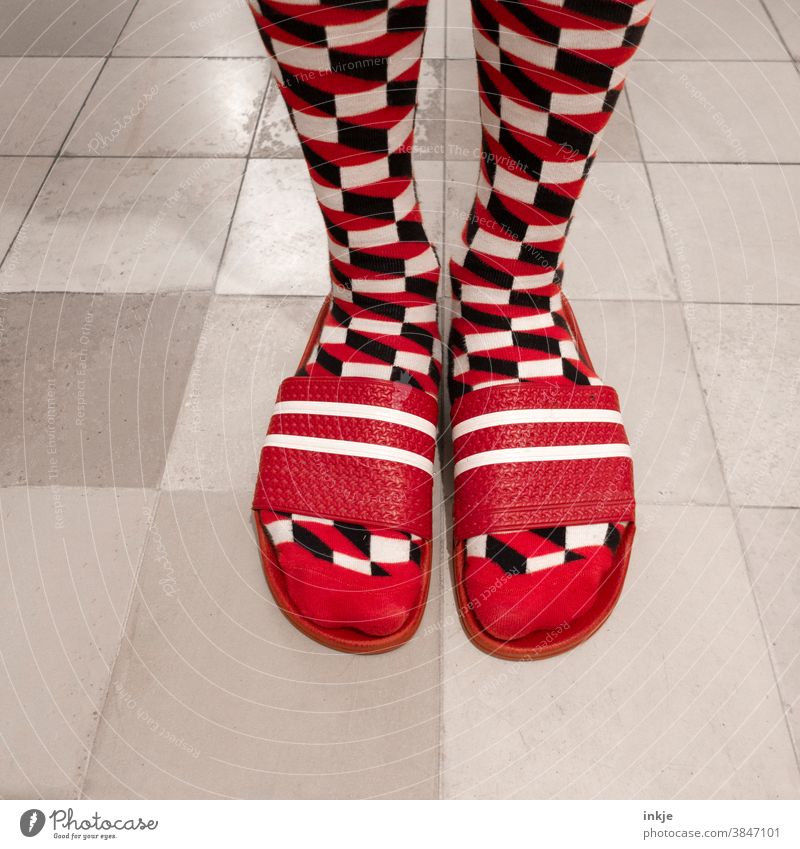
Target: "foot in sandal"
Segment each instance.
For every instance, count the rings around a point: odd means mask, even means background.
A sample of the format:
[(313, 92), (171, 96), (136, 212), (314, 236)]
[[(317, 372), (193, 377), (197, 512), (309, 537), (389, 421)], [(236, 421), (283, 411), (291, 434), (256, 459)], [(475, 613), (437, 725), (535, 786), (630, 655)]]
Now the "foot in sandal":
[(412, 176), (413, 127), (425, 14), (425, 0), (346, 5), (290, 0), (253, 0), (251, 5), (272, 62), (273, 75), (285, 99), (300, 140), (328, 234), (332, 295), (323, 309), (297, 376), (283, 382), (262, 454), (255, 507), (264, 568), (274, 596), (295, 625), (322, 642), (347, 651), (369, 652), (389, 649), (409, 639), (422, 615), (429, 581), (432, 481), (441, 361), (436, 302), (439, 266), (423, 227)]
[(450, 382), (455, 460), (455, 571), (461, 619), (473, 640), (486, 650), (509, 658), (535, 658), (565, 650), (591, 635), (607, 617), (619, 595), (627, 567), (634, 530), (634, 503), (630, 452), (615, 393), (595, 373), (561, 288), (561, 256), (573, 210), (596, 154), (600, 138), (622, 91), (626, 72), (648, 23), (653, 0), (531, 0), (513, 4), (492, 0), (473, 0), (483, 146), (477, 195), (464, 230), (464, 251), (451, 267), (454, 302), (451, 338)]

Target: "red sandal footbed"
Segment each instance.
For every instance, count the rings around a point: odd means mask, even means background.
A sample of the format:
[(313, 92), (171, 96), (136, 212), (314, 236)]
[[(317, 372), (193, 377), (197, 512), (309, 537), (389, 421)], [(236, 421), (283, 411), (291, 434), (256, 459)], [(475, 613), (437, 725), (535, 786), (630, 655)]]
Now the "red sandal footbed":
[[(432, 551), (431, 535), (432, 475), (439, 401), (425, 392), (403, 384), (366, 378), (290, 377), (282, 382), (260, 460), (253, 509), (264, 574), (275, 601), (288, 620), (305, 635), (330, 648), (349, 653), (374, 654), (390, 651), (406, 643), (416, 632), (423, 616), (430, 583)], [(328, 627), (305, 617), (287, 590), (287, 576), (262, 521), (261, 511), (296, 513), (341, 521), (409, 531), (422, 538), (419, 597), (409, 607), (408, 616), (401, 628), (386, 636), (369, 636), (352, 627)], [(325, 300), (300, 363), (302, 369), (316, 347), (330, 304)], [(341, 440), (342, 433), (358, 437), (358, 441)], [(365, 407), (375, 408), (375, 416), (367, 417)], [(382, 580), (365, 575), (365, 581)]]
[[(451, 415), (454, 431), (454, 460), (457, 464), (454, 500), (453, 574), (456, 600), (462, 625), (471, 642), (488, 654), (510, 660), (534, 660), (554, 656), (575, 647), (593, 635), (609, 617), (621, 594), (628, 568), (635, 529), (635, 505), (630, 454), (615, 391), (609, 386), (566, 386), (540, 381), (476, 389), (454, 402)], [(519, 639), (504, 641), (487, 632), (475, 612), (481, 600), (470, 600), (466, 590), (466, 539), (480, 534), (579, 524), (627, 521), (616, 550), (613, 566), (599, 588), (590, 609), (562, 627), (536, 630)], [(568, 300), (562, 294), (564, 314), (583, 360), (592, 365)], [(540, 451), (550, 462), (518, 462), (519, 451)], [(515, 410), (542, 410), (539, 423), (527, 421), (524, 414), (514, 417)], [(591, 456), (581, 459), (559, 455), (567, 438), (570, 456), (585, 447)], [(568, 411), (566, 423), (556, 414)]]

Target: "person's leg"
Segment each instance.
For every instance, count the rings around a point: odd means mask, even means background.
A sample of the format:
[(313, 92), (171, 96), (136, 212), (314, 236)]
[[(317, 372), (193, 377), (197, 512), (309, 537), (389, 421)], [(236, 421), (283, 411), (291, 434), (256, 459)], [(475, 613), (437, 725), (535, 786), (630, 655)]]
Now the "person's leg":
[[(412, 176), (413, 127), (427, 0), (251, 0), (251, 5), (302, 147), (328, 233), (332, 300), (319, 342), (303, 373), (311, 377), (369, 378), (399, 382), (437, 395), (442, 357), (436, 314), (438, 262), (423, 228)], [(374, 636), (392, 633), (401, 626), (420, 583), (420, 539), (401, 530), (373, 532), (370, 528), (301, 515), (262, 513), (260, 517), (276, 549), (293, 599), (304, 615), (321, 625), (354, 627)]]
[[(453, 399), (487, 386), (532, 381), (554, 384), (601, 385), (601, 380), (581, 357), (565, 318), (560, 293), (562, 253), (570, 219), (596, 153), (601, 136), (621, 93), (628, 67), (648, 22), (654, 0), (472, 0), (483, 134), (482, 162), (476, 198), (464, 231), (465, 251), (450, 267), (456, 312), (452, 323), (450, 389)], [(470, 599), (486, 599), (475, 611), (484, 628), (503, 641), (568, 623), (587, 610), (612, 567), (623, 523), (606, 523), (481, 535), (466, 542), (466, 586)], [(501, 590), (487, 593), (501, 575)]]

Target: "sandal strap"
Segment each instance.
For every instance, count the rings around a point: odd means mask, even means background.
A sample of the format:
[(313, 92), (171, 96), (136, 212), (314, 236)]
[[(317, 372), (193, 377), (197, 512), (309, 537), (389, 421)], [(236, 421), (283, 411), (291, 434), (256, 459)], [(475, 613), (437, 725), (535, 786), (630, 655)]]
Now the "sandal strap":
[(379, 528), (403, 530), (427, 539), (432, 537), (431, 513), (438, 402), (426, 392), (402, 383), (360, 378), (290, 377), (282, 382), (261, 455), (259, 473), (253, 504), (253, 509), (299, 514)]
[(453, 425), (455, 490), (454, 515), (456, 538), (463, 539), (489, 533), (578, 524), (633, 521), (635, 507), (631, 450), (622, 420), (616, 392), (609, 386), (566, 386), (559, 384), (520, 383), (488, 387), (465, 394), (453, 405)]

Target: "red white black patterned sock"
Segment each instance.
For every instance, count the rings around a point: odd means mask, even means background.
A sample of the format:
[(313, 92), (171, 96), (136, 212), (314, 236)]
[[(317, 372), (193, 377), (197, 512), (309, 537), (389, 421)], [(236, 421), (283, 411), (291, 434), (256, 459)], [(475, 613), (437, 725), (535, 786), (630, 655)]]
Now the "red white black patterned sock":
[[(301, 144), (328, 233), (332, 300), (319, 342), (302, 373), (311, 376), (366, 377), (402, 382), (436, 395), (441, 374), (441, 346), (437, 325), (436, 294), (439, 272), (437, 259), (424, 231), (412, 176), (413, 127), (427, 0), (250, 0), (253, 11)], [(327, 593), (313, 592), (314, 602), (303, 611), (321, 625), (349, 625), (374, 635), (391, 633), (401, 626), (419, 578), (419, 540), (401, 532), (392, 533), (310, 517), (269, 515), (264, 523), (286, 571), (312, 569), (318, 586), (330, 587)], [(295, 601), (304, 610), (305, 588), (301, 580), (292, 587)], [(388, 594), (380, 586), (399, 577), (401, 589)], [(369, 592), (362, 592), (366, 575), (372, 579)]]
[[(536, 380), (599, 385), (602, 381), (580, 357), (564, 316), (561, 300), (561, 255), (574, 208), (595, 157), (600, 137), (620, 96), (628, 67), (649, 20), (653, 0), (472, 0), (482, 123), (482, 162), (476, 197), (464, 231), (464, 258), (450, 264), (455, 307), (451, 333), (450, 387), (452, 398), (488, 385)], [(468, 540), (466, 581), (470, 598), (489, 598), (477, 615), (499, 639), (512, 639), (534, 630), (559, 627), (587, 609), (612, 564), (622, 526), (585, 526), (497, 534)], [(513, 611), (494, 609), (485, 583), (489, 560), (500, 566), (518, 589), (519, 602)]]

